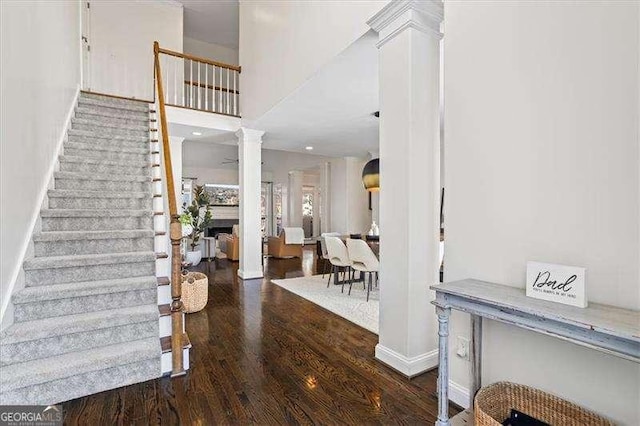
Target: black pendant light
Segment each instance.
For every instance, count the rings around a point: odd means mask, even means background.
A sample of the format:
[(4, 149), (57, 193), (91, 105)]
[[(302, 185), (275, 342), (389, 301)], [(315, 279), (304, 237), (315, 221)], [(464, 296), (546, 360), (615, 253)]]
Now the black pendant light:
[(377, 192), (380, 190), (379, 179), (379, 159), (377, 158), (371, 160), (367, 162), (363, 169), (362, 175), (362, 179), (364, 187), (367, 191), (373, 192)]

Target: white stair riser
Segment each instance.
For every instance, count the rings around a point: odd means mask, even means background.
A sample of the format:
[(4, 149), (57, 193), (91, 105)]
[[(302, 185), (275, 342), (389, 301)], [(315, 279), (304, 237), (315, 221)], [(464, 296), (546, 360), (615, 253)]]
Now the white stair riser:
[(160, 285), (162, 286), (158, 286), (158, 305), (167, 305), (171, 304), (171, 286), (169, 285)]
[(53, 317), (57, 316), (78, 314), (106, 310), (117, 307), (139, 306), (156, 302), (157, 293), (155, 288), (93, 295), (52, 300), (40, 301), (31, 303), (15, 304), (15, 321), (20, 322)]
[(152, 320), (101, 329), (50, 337), (24, 342), (0, 346), (0, 365), (4, 366), (17, 363), (83, 350), (156, 336), (158, 332), (158, 320)]
[(153, 262), (131, 262), (133, 263), (112, 264), (64, 267), (45, 269), (31, 269), (25, 271), (25, 282), (26, 286), (31, 286), (88, 281), (93, 280), (114, 279), (155, 275), (155, 270)]
[[(162, 354), (162, 359), (161, 363), (162, 367), (162, 374), (167, 375), (171, 373), (172, 369), (172, 356), (171, 352), (167, 352)], [(190, 349), (186, 348), (183, 351), (183, 360), (184, 370), (188, 370), (190, 368), (189, 361), (189, 353)]]
[(154, 251), (154, 237), (145, 237), (143, 238), (124, 238), (102, 239), (44, 241), (35, 241), (34, 245), (36, 257), (45, 256), (54, 256), (84, 254), (115, 253), (119, 253), (141, 251)]

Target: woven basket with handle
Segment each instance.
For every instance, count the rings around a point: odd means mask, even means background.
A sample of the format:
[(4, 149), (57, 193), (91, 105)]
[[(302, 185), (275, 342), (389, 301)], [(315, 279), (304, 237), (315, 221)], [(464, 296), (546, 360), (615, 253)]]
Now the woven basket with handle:
[(182, 275), (182, 300), (185, 313), (192, 313), (200, 311), (206, 306), (208, 298), (208, 279), (205, 274), (197, 272), (189, 272), (189, 273)]
[(508, 382), (498, 382), (478, 390), (474, 402), (474, 417), (476, 426), (501, 426), (502, 422), (510, 416), (511, 409), (515, 409), (550, 425), (555, 426), (570, 426), (613, 425), (613, 423), (602, 417), (577, 405), (537, 389), (526, 386)]

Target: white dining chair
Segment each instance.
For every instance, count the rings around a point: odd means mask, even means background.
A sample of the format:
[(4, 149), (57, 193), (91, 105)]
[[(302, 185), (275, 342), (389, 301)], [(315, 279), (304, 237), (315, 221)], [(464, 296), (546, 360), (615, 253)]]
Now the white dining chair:
[(326, 273), (327, 266), (330, 264), (329, 259), (328, 251), (327, 250), (325, 238), (331, 236), (339, 237), (340, 233), (331, 232), (329, 233), (322, 233), (320, 237), (321, 251), (321, 256), (324, 261), (323, 264), (323, 268), (322, 279)]
[[(349, 239), (347, 242), (348, 255), (351, 261), (351, 268), (355, 271), (359, 271), (365, 275), (368, 274), (368, 285), (366, 285), (367, 295), (367, 302), (369, 299), (370, 291), (372, 290), (373, 278), (375, 273), (376, 281), (379, 268), (379, 261), (378, 259), (369, 246), (366, 241), (359, 239)], [(349, 290), (349, 295), (350, 295), (353, 283), (353, 279), (351, 279)]]
[(339, 269), (345, 269), (346, 274), (343, 274), (342, 287), (343, 292), (347, 274), (348, 272), (351, 277), (350, 271), (351, 267), (351, 261), (348, 254), (347, 248), (340, 238), (333, 236), (326, 236), (325, 240), (329, 262), (331, 263), (331, 269), (328, 280), (327, 289), (330, 285), (331, 279), (331, 274), (333, 273), (335, 277), (339, 277)]

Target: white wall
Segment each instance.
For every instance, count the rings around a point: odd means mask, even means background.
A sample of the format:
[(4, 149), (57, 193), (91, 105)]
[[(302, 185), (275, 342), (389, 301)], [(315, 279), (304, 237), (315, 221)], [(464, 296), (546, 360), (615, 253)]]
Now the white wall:
[[(640, 237), (639, 68), (639, 7), (637, 2), (445, 2), (445, 50), (446, 238), (445, 281), (471, 277), (523, 288), (527, 259), (587, 267), (587, 292), (589, 301), (640, 310)], [(640, 425), (640, 365), (534, 333), (487, 321), (484, 336), (484, 384), (505, 379), (537, 387), (581, 404), (623, 424)], [(453, 359), (452, 380), (463, 385), (468, 385), (468, 363)], [(468, 318), (458, 314), (454, 319), (453, 343), (457, 334), (468, 335)]]
[(202, 41), (191, 38), (185, 37), (183, 39), (183, 52), (189, 54), (207, 59), (232, 65), (238, 65), (238, 49), (234, 49), (212, 43)]
[(240, 21), (239, 52), (242, 69), (241, 83), (243, 96), (242, 114), (244, 120), (256, 120), (277, 103), (308, 79), (326, 63), (369, 30), (366, 21), (386, 4), (389, 0), (372, 0), (331, 2), (315, 1), (290, 1), (284, 0), (268, 1), (245, 0), (240, 2)]
[(366, 233), (370, 229), (371, 219), (371, 213), (368, 209), (368, 195), (362, 184), (362, 170), (368, 160), (354, 157), (345, 157), (331, 160), (330, 176), (331, 198), (330, 202), (331, 222), (331, 232), (339, 232), (344, 234), (355, 233)]
[(2, 103), (1, 114), (0, 175), (1, 201), (0, 205), (1, 229), (0, 294), (2, 301), (2, 316), (7, 305), (10, 289), (14, 284), (44, 195), (57, 154), (59, 143), (65, 131), (66, 121), (80, 82), (80, 7), (78, 1), (1, 1), (1, 83)]
[(164, 2), (137, 1), (119, 2), (108, 0), (91, 0), (89, 41), (91, 48), (90, 59), (89, 88), (96, 92), (148, 100), (154, 100), (153, 65), (153, 42), (158, 41), (161, 47), (176, 51), (183, 51), (183, 10), (180, 5)]

